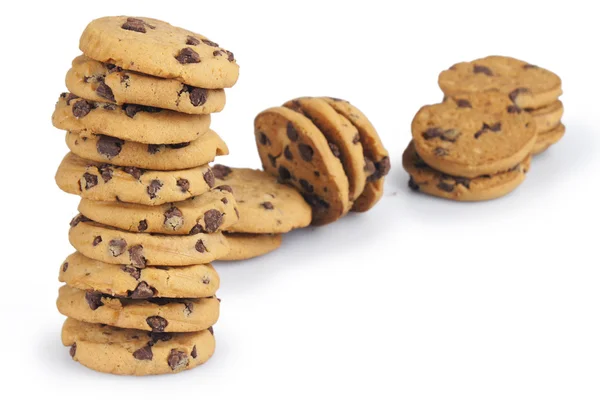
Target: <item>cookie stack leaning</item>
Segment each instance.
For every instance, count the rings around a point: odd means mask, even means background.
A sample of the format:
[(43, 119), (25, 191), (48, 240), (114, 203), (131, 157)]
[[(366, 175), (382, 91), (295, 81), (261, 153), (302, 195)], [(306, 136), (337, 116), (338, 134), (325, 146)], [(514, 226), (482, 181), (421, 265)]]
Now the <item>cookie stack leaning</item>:
[(456, 96), (467, 93), (482, 93), (497, 92), (509, 98), (511, 102), (508, 112), (515, 113), (525, 112), (531, 114), (537, 127), (537, 138), (532, 153), (539, 154), (560, 140), (565, 135), (565, 127), (561, 121), (564, 110), (563, 105), (559, 98), (562, 93), (562, 86), (560, 77), (548, 70), (532, 64), (514, 58), (501, 56), (491, 56), (468, 62), (459, 63), (440, 73), (438, 81), (440, 87), (446, 96)]
[(226, 257), (231, 248), (221, 231), (238, 222), (238, 209), (230, 187), (218, 187), (209, 164), (216, 156), (228, 154), (227, 146), (216, 133), (210, 130), (210, 113), (221, 111), (225, 103), (224, 89), (235, 85), (239, 68), (232, 54), (201, 35), (150, 18), (106, 17), (90, 22), (79, 43), (83, 54), (74, 60), (66, 78), (69, 92), (60, 96), (53, 117), (53, 126), (65, 130), (69, 150), (58, 169), (55, 182), (65, 192), (81, 196), (78, 215), (71, 222), (69, 240), (76, 250), (61, 265), (59, 278), (65, 285), (59, 289), (58, 310), (68, 318), (63, 326), (62, 339), (74, 360), (98, 371), (127, 375), (146, 375), (179, 372), (202, 364), (212, 356), (216, 345), (212, 328), (219, 318), (220, 301), (216, 296), (220, 278), (209, 262)]
[(383, 196), (384, 179), (391, 167), (389, 156), (377, 132), (366, 116), (358, 109), (346, 101), (327, 97), (303, 97), (286, 102), (283, 106), (268, 109), (258, 114), (255, 120), (255, 138), (264, 171), (295, 187), (312, 207), (312, 225), (323, 225), (336, 221), (350, 211), (365, 212), (374, 206)]

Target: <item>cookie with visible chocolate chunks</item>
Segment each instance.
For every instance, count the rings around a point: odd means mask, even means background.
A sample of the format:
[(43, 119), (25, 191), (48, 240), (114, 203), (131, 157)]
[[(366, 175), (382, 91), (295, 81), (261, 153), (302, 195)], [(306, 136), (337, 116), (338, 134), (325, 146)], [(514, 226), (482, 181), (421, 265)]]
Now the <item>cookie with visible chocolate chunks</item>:
[(66, 74), (66, 86), (70, 92), (85, 99), (100, 102), (111, 102), (119, 105), (126, 104), (136, 104), (172, 110), (189, 114), (208, 114), (222, 111), (225, 105), (225, 93), (223, 89), (207, 89), (190, 86), (176, 80), (159, 78), (123, 69), (115, 65), (100, 62), (82, 55), (75, 58), (72, 63), (72, 67)]
[(264, 255), (276, 250), (280, 247), (282, 240), (282, 235), (278, 234), (259, 234), (237, 233), (224, 233), (230, 246), (230, 252), (219, 260), (224, 261), (236, 261), (250, 259)]
[(70, 93), (63, 93), (59, 98), (52, 116), (53, 125), (57, 128), (77, 133), (84, 131), (89, 135), (94, 134), (101, 134), (126, 140), (148, 144), (177, 144), (192, 141), (199, 138), (209, 130), (211, 120), (210, 115), (193, 115), (152, 107), (133, 104), (118, 105), (106, 102), (99, 102), (82, 99)]
[(216, 89), (232, 87), (238, 79), (239, 67), (236, 62), (233, 53), (221, 47), (216, 43), (201, 35), (169, 24), (159, 20), (142, 17), (113, 16), (96, 19), (88, 24), (80, 39), (79, 48), (88, 57), (98, 61), (113, 64), (122, 68), (158, 77), (178, 80), (188, 85), (209, 89)]
[(270, 234), (277, 233), (285, 233), (294, 229), (306, 227), (310, 224), (312, 213), (311, 208), (305, 201), (297, 190), (287, 185), (280, 183), (277, 178), (263, 171), (243, 168), (232, 168), (217, 164), (211, 167), (216, 179), (216, 188), (231, 188), (236, 201), (239, 212), (239, 221), (230, 227), (224, 227), (223, 230), (230, 232)]
[(101, 372), (119, 375), (133, 375), (140, 376), (176, 373), (193, 368), (206, 362), (213, 355), (215, 348), (215, 340), (212, 328), (198, 332), (178, 333), (157, 333), (131, 329), (125, 329), (99, 324), (95, 324), (79, 321), (73, 318), (67, 318), (62, 329), (62, 345), (69, 347), (69, 353), (74, 360), (91, 369)]
[(117, 297), (123, 297), (135, 299), (143, 299), (157, 297), (180, 298), (191, 298), (210, 297), (215, 295), (220, 283), (219, 275), (210, 264), (199, 264), (187, 266), (171, 267), (160, 266), (140, 268), (129, 265), (110, 264), (88, 258), (81, 253), (75, 252), (68, 257), (61, 265), (59, 275), (59, 281), (65, 283), (71, 287), (87, 291), (99, 292)]
[(537, 155), (543, 152), (556, 143), (561, 140), (567, 130), (561, 122), (557, 127), (549, 131), (538, 134), (537, 139), (532, 151), (532, 155)]
[(322, 100), (324, 100), (342, 116), (352, 123), (357, 129), (359, 134), (359, 138), (364, 154), (365, 170), (367, 174), (367, 181), (361, 195), (355, 199), (351, 210), (357, 212), (363, 212), (367, 211), (371, 208), (380, 200), (383, 195), (384, 189), (384, 177), (389, 173), (391, 166), (389, 155), (382, 142), (374, 126), (364, 114), (356, 107), (351, 104), (347, 101), (335, 98), (322, 97)]
[(450, 97), (442, 103), (422, 107), (412, 121), (412, 134), (415, 148), (417, 152), (430, 167), (449, 175), (473, 178), (483, 175), (491, 175), (508, 170), (524, 160), (531, 152), (536, 140), (536, 127), (530, 114), (519, 110), (514, 110), (512, 102), (504, 95), (496, 93), (476, 93)]
[(60, 164), (55, 177), (57, 185), (65, 192), (78, 195), (86, 199), (102, 201), (119, 201), (147, 205), (159, 205), (171, 202), (182, 201), (209, 191), (214, 185), (214, 177), (208, 165), (184, 170), (172, 171), (163, 171), (147, 170), (134, 167), (122, 167), (90, 161), (79, 157), (72, 153), (68, 153)]
[(498, 92), (505, 96), (517, 107), (522, 109), (529, 108), (535, 109), (549, 105), (557, 100), (562, 93), (561, 80), (557, 75), (545, 69), (511, 57), (495, 56), (490, 56), (469, 62), (461, 62), (440, 73), (438, 83), (445, 95), (456, 96), (467, 93)]
[(333, 222), (347, 213), (352, 205), (349, 199), (349, 184), (341, 162), (333, 153), (325, 137), (313, 123), (304, 115), (284, 107), (274, 107), (259, 113), (255, 119), (255, 137), (260, 157), (265, 171), (279, 178), (281, 182), (290, 184), (298, 188), (306, 200), (312, 207), (312, 224), (317, 225), (322, 225)]
[(220, 302), (216, 297), (181, 299), (160, 298), (140, 299), (119, 298), (96, 292), (81, 290), (64, 285), (59, 290), (59, 295), (57, 301), (57, 308), (61, 314), (84, 322), (110, 325), (116, 327), (156, 332), (194, 332), (207, 329), (216, 323), (219, 316)]
[(414, 190), (438, 197), (459, 201), (480, 201), (489, 200), (501, 197), (515, 190), (524, 180), (530, 165), (531, 158), (530, 156), (509, 170), (493, 175), (482, 176), (474, 178), (455, 177), (437, 171), (427, 165), (417, 153), (412, 141), (403, 154), (403, 167), (410, 174), (409, 187)]
[(80, 201), (78, 209), (80, 213), (97, 222), (106, 225), (133, 232), (157, 233), (172, 235), (185, 235), (197, 233), (211, 233), (232, 228), (238, 221), (238, 206), (234, 196), (227, 187), (217, 187), (212, 190), (184, 201), (154, 206), (108, 201), (97, 201), (86, 199)]
[(221, 232), (207, 233), (199, 233), (188, 235), (166, 235), (142, 233), (135, 233), (121, 230), (97, 223), (80, 214), (71, 221), (71, 227), (69, 231), (69, 241), (74, 248), (87, 257), (111, 264), (129, 265), (138, 268), (143, 268), (147, 266), (183, 266), (208, 263), (227, 255), (230, 247)]

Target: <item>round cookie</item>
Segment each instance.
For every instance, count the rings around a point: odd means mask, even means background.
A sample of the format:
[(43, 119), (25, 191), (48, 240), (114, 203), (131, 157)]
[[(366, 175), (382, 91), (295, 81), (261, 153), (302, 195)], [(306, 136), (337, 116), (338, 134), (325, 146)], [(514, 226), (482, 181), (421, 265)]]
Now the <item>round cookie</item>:
[(85, 99), (100, 102), (109, 102), (119, 104), (136, 104), (172, 110), (189, 114), (208, 114), (222, 111), (225, 105), (225, 92), (221, 89), (205, 89), (190, 86), (173, 79), (164, 79), (125, 70), (112, 64), (102, 63), (82, 55), (75, 58), (72, 63), (72, 67), (66, 74), (66, 86), (70, 92)]
[(353, 125), (343, 116), (338, 113), (325, 101), (319, 98), (315, 98), (305, 97), (296, 99), (285, 103), (284, 106), (302, 114), (312, 121), (325, 137), (334, 155), (340, 159), (349, 182), (349, 201), (352, 202), (362, 193), (366, 184), (367, 176), (367, 169), (359, 134), (357, 128)]
[(255, 123), (255, 136), (258, 149), (264, 170), (274, 176), (278, 176), (281, 182), (293, 184), (300, 191), (313, 210), (312, 221), (313, 225), (322, 225), (333, 222), (347, 213), (351, 205), (349, 198), (349, 184), (342, 165), (339, 159), (335, 157), (322, 133), (308, 118), (299, 113), (284, 107), (276, 107), (265, 110), (256, 116)]
[(101, 292), (112, 296), (139, 299), (155, 297), (182, 298), (197, 298), (214, 296), (221, 283), (218, 274), (210, 264), (185, 266), (173, 268), (164, 266), (139, 268), (128, 265), (109, 264), (86, 257), (82, 253), (75, 252), (68, 257), (60, 267), (59, 280), (71, 287), (87, 291)]
[(81, 199), (78, 209), (82, 214), (96, 222), (106, 225), (133, 232), (138, 232), (185, 235), (199, 233), (210, 233), (231, 228), (238, 220), (237, 204), (232, 193), (226, 188), (217, 187), (211, 191), (181, 202), (164, 204), (159, 206), (151, 206), (129, 203), (98, 201)]
[(220, 232), (207, 234), (201, 233), (183, 236), (179, 235), (165, 235), (127, 232), (93, 222), (80, 214), (71, 221), (71, 227), (69, 231), (69, 241), (76, 250), (90, 258), (112, 264), (125, 264), (139, 268), (147, 266), (183, 266), (208, 263), (221, 258), (229, 253), (229, 245)]
[(224, 142), (214, 131), (210, 130), (193, 141), (176, 144), (146, 144), (124, 140), (114, 137), (98, 134), (90, 134), (87, 130), (79, 133), (66, 132), (66, 144), (74, 154), (86, 159), (116, 165), (158, 170), (179, 170), (192, 168), (212, 162), (216, 156), (226, 155), (230, 152)]
[(236, 63), (233, 53), (220, 47), (202, 35), (154, 19), (116, 16), (99, 18), (89, 23), (80, 39), (79, 48), (86, 56), (99, 61), (114, 64), (119, 67), (159, 77), (175, 79), (193, 86), (212, 89), (232, 87), (238, 79), (239, 67)]
[(114, 297), (97, 292), (90, 292), (81, 290), (64, 285), (59, 290), (59, 295), (57, 301), (57, 308), (61, 314), (85, 322), (112, 325), (116, 327), (158, 332), (194, 332), (207, 329), (217, 322), (219, 316), (220, 302), (216, 297), (204, 298), (182, 299), (158, 298), (154, 299), (130, 299)]
[(555, 144), (562, 139), (566, 131), (565, 127), (562, 123), (557, 127), (550, 131), (539, 134), (538, 135), (537, 139), (532, 151), (532, 155), (537, 155), (543, 152), (548, 149), (551, 145)]
[(174, 373), (190, 369), (204, 363), (213, 355), (215, 348), (215, 341), (212, 329), (187, 333), (156, 333), (130, 329), (125, 329), (98, 324), (92, 324), (67, 318), (62, 329), (62, 341), (63, 345), (70, 347), (69, 351), (72, 358), (88, 368), (101, 372), (122, 375), (135, 375), (139, 376)]
[(110, 103), (96, 102), (79, 98), (69, 93), (61, 93), (52, 116), (52, 122), (56, 128), (79, 133), (86, 130), (88, 134), (102, 134), (126, 140), (149, 144), (177, 144), (194, 140), (198, 138), (209, 130), (211, 119), (210, 115), (191, 115), (163, 109), (133, 104), (127, 104), (120, 106)]
[(532, 116), (536, 126), (538, 134), (538, 136), (543, 133), (548, 132), (555, 129), (560, 125), (562, 117), (564, 113), (564, 109), (563, 105), (561, 101), (556, 101), (548, 106), (533, 110), (528, 110)]
[(488, 93), (466, 94), (456, 98), (449, 98), (441, 104), (422, 106), (412, 121), (412, 134), (416, 150), (426, 163), (434, 169), (450, 175), (473, 178), (483, 175), (490, 175), (509, 170), (527, 157), (530, 153), (536, 140), (536, 127), (529, 113), (513, 109), (510, 100), (501, 94)]
[(547, 70), (514, 58), (499, 56), (491, 56), (469, 62), (461, 62), (440, 73), (438, 81), (440, 87), (445, 94), (450, 96), (461, 95), (465, 93), (490, 92), (497, 92), (501, 93), (511, 100), (516, 106), (522, 109), (529, 108), (535, 109), (554, 103), (562, 93), (560, 78), (555, 74)]
[(227, 239), (230, 247), (230, 252), (225, 256), (219, 259), (222, 261), (236, 261), (249, 259), (261, 256), (269, 253), (279, 248), (282, 241), (282, 235), (256, 234), (232, 233), (224, 233)]
[(277, 233), (285, 233), (295, 229), (305, 227), (310, 224), (312, 215), (310, 206), (306, 203), (298, 191), (291, 187), (280, 183), (272, 176), (263, 171), (240, 168), (231, 168), (218, 164), (211, 167), (218, 186), (223, 185), (231, 187), (240, 213), (239, 221), (232, 226), (222, 229), (231, 232), (268, 234)]
[(452, 200), (463, 201), (481, 201), (494, 199), (506, 195), (518, 187), (524, 180), (530, 165), (531, 157), (529, 156), (523, 161), (508, 171), (488, 176), (477, 177), (472, 179), (449, 176), (431, 168), (420, 158), (411, 142), (403, 155), (403, 167), (410, 175), (409, 185), (413, 190)]
[(362, 146), (366, 165), (365, 169), (368, 175), (366, 183), (361, 195), (355, 200), (351, 210), (357, 212), (363, 212), (367, 211), (375, 205), (383, 195), (384, 187), (384, 177), (389, 173), (391, 166), (389, 155), (382, 142), (375, 128), (366, 116), (357, 108), (348, 102), (344, 100), (333, 98), (323, 97), (322, 100), (324, 100), (342, 116), (352, 123), (358, 131), (360, 142)]
[(62, 161), (57, 171), (55, 178), (57, 185), (65, 192), (78, 195), (84, 198), (101, 201), (118, 201), (148, 205), (159, 205), (171, 202), (181, 201), (206, 192), (214, 186), (214, 177), (210, 168), (206, 165), (185, 170), (171, 171), (160, 171), (144, 170), (133, 167), (122, 167), (90, 161), (79, 157), (72, 153), (68, 153)]

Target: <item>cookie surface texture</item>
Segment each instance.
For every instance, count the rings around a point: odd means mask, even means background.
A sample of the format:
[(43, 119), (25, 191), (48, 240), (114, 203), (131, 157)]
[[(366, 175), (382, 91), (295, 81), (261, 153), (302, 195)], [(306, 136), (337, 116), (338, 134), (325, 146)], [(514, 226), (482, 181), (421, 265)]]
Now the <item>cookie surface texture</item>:
[(226, 261), (234, 261), (250, 259), (264, 255), (276, 250), (280, 247), (282, 240), (282, 235), (254, 234), (232, 233), (225, 233), (230, 247), (230, 253), (220, 259)]

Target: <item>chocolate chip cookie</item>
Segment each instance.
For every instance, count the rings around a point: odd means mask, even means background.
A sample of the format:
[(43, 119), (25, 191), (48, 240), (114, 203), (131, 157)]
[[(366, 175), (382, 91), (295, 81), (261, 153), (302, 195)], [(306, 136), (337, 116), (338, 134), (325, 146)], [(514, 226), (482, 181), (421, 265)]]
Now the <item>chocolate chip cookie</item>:
[(66, 86), (70, 92), (85, 99), (100, 102), (111, 102), (119, 105), (126, 104), (136, 104), (172, 110), (189, 114), (207, 114), (219, 112), (225, 107), (225, 92), (221, 89), (207, 89), (190, 86), (176, 80), (159, 78), (123, 69), (113, 64), (102, 63), (82, 55), (75, 58), (72, 63), (72, 67), (66, 75)]
[(146, 170), (134, 167), (122, 167), (90, 161), (79, 157), (72, 153), (68, 153), (60, 164), (55, 177), (57, 185), (65, 192), (78, 195), (86, 199), (102, 201), (119, 201), (147, 205), (159, 205), (171, 202), (181, 201), (206, 192), (214, 186), (214, 175), (207, 165), (189, 169), (176, 171), (162, 171)]
[(532, 154), (537, 155), (545, 151), (551, 146), (559, 141), (565, 135), (566, 129), (564, 125), (561, 122), (557, 127), (549, 131), (538, 134), (537, 139), (532, 151)]
[(97, 223), (80, 214), (71, 221), (71, 227), (69, 231), (69, 239), (73, 247), (82, 254), (90, 258), (111, 264), (126, 264), (138, 268), (143, 268), (147, 266), (182, 266), (208, 263), (221, 258), (229, 253), (229, 245), (220, 232), (210, 233), (200, 233), (188, 235), (165, 235), (128, 232)]
[(280, 247), (282, 239), (282, 235), (278, 234), (258, 234), (236, 233), (224, 233), (230, 246), (230, 252), (225, 256), (219, 259), (223, 261), (233, 261), (250, 259), (264, 255), (273, 251)]
[(59, 98), (52, 117), (53, 124), (56, 128), (79, 133), (85, 131), (89, 134), (100, 134), (146, 144), (177, 144), (192, 141), (198, 138), (209, 130), (211, 120), (210, 115), (191, 115), (163, 109), (133, 104), (116, 105), (112, 103), (92, 101), (79, 98), (70, 93), (63, 93)]
[(209, 89), (215, 89), (231, 87), (236, 83), (239, 72), (233, 53), (221, 47), (216, 43), (201, 35), (155, 19), (136, 17), (120, 16), (116, 17), (105, 17), (94, 20), (87, 26), (80, 39), (79, 48), (86, 56), (101, 62), (113, 64), (121, 68), (159, 77), (178, 80), (188, 85)]
[(532, 116), (537, 128), (538, 135), (538, 139), (541, 134), (556, 129), (561, 123), (561, 119), (564, 113), (564, 108), (561, 101), (555, 101), (549, 105), (535, 110), (528, 110)]
[(219, 316), (220, 302), (216, 297), (185, 299), (170, 299), (166, 298), (148, 299), (133, 299), (113, 297), (99, 292), (86, 291), (66, 286), (60, 287), (57, 302), (58, 309), (61, 314), (84, 322), (110, 325), (116, 327), (158, 332), (195, 332), (207, 329), (217, 322)]
[(69, 353), (74, 360), (91, 369), (101, 372), (122, 375), (136, 375), (141, 376), (159, 374), (175, 373), (193, 368), (207, 361), (215, 351), (215, 341), (212, 329), (186, 333), (163, 333), (119, 328), (106, 325), (86, 323), (68, 317), (62, 328), (62, 343), (69, 348)]

